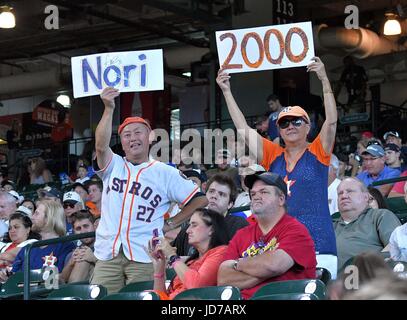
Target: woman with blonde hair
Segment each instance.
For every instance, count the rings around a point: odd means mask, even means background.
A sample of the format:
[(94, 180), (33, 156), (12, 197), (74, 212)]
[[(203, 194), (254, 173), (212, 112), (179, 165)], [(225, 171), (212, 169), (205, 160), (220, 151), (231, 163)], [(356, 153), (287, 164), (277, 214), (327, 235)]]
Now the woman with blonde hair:
[[(42, 200), (38, 202), (37, 207), (32, 216), (32, 230), (39, 233), (41, 236), (41, 240), (45, 240), (49, 239), (58, 238), (66, 235), (66, 229), (64, 211), (61, 204), (51, 200)], [(76, 246), (70, 242), (68, 243), (63, 243), (51, 244), (46, 246), (33, 248), (30, 257), (30, 269), (40, 269), (44, 266), (56, 266), (60, 273), (63, 269), (66, 257)], [(13, 272), (23, 271), (24, 265), (24, 250), (20, 250), (13, 264), (12, 271)], [(6, 275), (2, 274), (0, 276), (3, 280)]]

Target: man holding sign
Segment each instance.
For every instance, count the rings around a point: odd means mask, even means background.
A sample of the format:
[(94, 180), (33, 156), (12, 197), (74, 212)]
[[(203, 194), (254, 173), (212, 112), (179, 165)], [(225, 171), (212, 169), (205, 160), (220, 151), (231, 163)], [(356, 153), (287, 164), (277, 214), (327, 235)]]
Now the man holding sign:
[(319, 58), (315, 57), (313, 62), (307, 66), (307, 71), (315, 72), (322, 84), (323, 90), (326, 119), (318, 136), (312, 143), (307, 143), (307, 136), (311, 128), (310, 119), (306, 111), (299, 106), (287, 107), (280, 112), (277, 120), (280, 136), (284, 140), (286, 147), (284, 148), (262, 137), (253, 129), (248, 126), (244, 115), (240, 110), (231, 92), (229, 80), (230, 76), (221, 69), (218, 74), (217, 81), (224, 95), (229, 112), (239, 133), (243, 135), (250, 150), (257, 155), (258, 162), (265, 168), (283, 177), (288, 189), (288, 213), (304, 224), (308, 229), (315, 243), (317, 254), (318, 265), (327, 268), (335, 279), (337, 270), (336, 243), (332, 222), (329, 212), (327, 191), (328, 173), (330, 158), (335, 140), (337, 117), (336, 104), (324, 65)]
[[(175, 228), (190, 217), (195, 209), (203, 207), (207, 204), (206, 197), (199, 192), (199, 187), (185, 177), (176, 169), (161, 162), (149, 159), (149, 136), (151, 132), (150, 124), (144, 119), (139, 117), (130, 117), (125, 119), (118, 129), (125, 157), (114, 154), (109, 146), (112, 133), (112, 123), (115, 104), (114, 99), (119, 96), (119, 90), (111, 87), (104, 89), (101, 95), (105, 108), (101, 119), (96, 129), (95, 137), (97, 164), (100, 170), (96, 172), (101, 178), (104, 184), (102, 198), (101, 220), (96, 232), (95, 253), (97, 261), (91, 283), (105, 286), (110, 293), (118, 292), (124, 285), (132, 282), (149, 280), (153, 278), (153, 269), (150, 258), (143, 248), (153, 236), (153, 230), (158, 229), (161, 238), (164, 221), (163, 217), (170, 207), (171, 202), (177, 202), (183, 209), (164, 227), (165, 231)], [(157, 278), (165, 275), (154, 275)]]

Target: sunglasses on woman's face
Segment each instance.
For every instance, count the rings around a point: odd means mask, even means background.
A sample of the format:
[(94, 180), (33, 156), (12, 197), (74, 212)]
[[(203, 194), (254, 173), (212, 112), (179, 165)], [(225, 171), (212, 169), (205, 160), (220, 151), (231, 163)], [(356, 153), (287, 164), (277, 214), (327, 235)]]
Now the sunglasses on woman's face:
[(285, 129), (288, 128), (290, 123), (295, 127), (299, 127), (304, 123), (306, 123), (304, 119), (300, 118), (288, 118), (286, 119), (282, 119), (278, 124), (281, 129)]
[(72, 209), (75, 207), (75, 204), (69, 203), (64, 203), (63, 206), (64, 209), (67, 209), (68, 207)]

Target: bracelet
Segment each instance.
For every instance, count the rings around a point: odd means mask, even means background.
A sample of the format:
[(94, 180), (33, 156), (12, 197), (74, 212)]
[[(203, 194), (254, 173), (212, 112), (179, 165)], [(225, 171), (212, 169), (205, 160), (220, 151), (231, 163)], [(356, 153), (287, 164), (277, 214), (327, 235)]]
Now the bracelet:
[(233, 269), (237, 271), (239, 271), (237, 267), (238, 267), (238, 264), (239, 260), (238, 259), (234, 261), (233, 265)]
[(154, 274), (154, 278), (156, 278), (160, 279), (164, 277), (164, 273), (160, 273), (158, 274)]

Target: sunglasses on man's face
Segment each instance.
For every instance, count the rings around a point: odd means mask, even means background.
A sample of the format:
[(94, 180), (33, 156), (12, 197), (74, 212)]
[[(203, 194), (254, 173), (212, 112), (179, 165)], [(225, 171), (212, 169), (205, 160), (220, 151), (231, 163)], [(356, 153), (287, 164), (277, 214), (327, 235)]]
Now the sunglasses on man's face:
[(295, 127), (300, 127), (303, 123), (307, 123), (306, 122), (304, 119), (300, 118), (289, 118), (285, 119), (282, 119), (278, 124), (281, 129), (285, 129), (288, 128), (290, 123)]
[(69, 203), (64, 203), (63, 206), (64, 209), (67, 209), (68, 207), (72, 209), (75, 207), (75, 204)]

